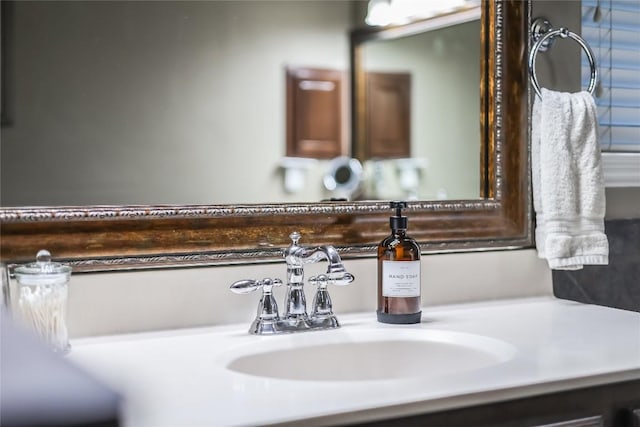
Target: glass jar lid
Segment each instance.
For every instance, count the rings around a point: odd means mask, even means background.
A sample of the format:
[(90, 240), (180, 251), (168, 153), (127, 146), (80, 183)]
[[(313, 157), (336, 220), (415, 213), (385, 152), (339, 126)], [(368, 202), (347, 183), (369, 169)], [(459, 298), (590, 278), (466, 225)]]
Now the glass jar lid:
[(48, 251), (43, 249), (38, 252), (36, 256), (36, 262), (23, 265), (16, 267), (14, 271), (17, 281), (22, 284), (39, 285), (66, 283), (69, 279), (71, 274), (71, 267), (67, 265), (51, 261), (51, 255)]

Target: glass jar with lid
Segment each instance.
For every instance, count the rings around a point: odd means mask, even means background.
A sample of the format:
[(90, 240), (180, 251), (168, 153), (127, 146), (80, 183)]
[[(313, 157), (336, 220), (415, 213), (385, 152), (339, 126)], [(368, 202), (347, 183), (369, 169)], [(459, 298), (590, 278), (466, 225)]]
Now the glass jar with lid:
[(57, 262), (52, 262), (50, 253), (46, 250), (40, 250), (36, 257), (36, 262), (23, 265), (16, 267), (14, 271), (17, 282), (17, 292), (14, 311), (18, 320), (42, 339), (54, 352), (67, 353), (70, 349), (66, 321), (68, 289), (71, 273), (71, 267)]

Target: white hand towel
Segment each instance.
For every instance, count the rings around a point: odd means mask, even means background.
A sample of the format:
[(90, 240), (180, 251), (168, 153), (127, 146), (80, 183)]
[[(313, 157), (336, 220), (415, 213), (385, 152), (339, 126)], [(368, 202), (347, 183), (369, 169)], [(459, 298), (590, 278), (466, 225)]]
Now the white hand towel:
[(587, 92), (565, 93), (552, 91), (542, 88), (542, 97), (535, 97), (532, 120), (532, 178), (536, 227), (535, 234), (538, 257), (547, 259), (551, 269), (574, 270), (581, 269), (585, 264), (608, 265), (608, 241), (604, 231), (605, 197), (598, 131), (597, 112), (593, 96)]

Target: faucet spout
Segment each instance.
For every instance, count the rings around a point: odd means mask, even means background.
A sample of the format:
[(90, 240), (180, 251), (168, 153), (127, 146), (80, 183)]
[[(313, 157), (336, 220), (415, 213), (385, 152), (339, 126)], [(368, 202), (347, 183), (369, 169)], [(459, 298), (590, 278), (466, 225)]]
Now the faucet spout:
[(346, 285), (350, 283), (354, 280), (354, 276), (352, 274), (348, 273), (344, 266), (337, 250), (332, 246), (322, 246), (310, 250), (310, 256), (307, 258), (308, 262), (317, 262), (326, 259), (328, 263), (326, 275), (326, 279), (331, 283), (337, 285)]
[(338, 274), (346, 271), (343, 265), (338, 252), (333, 246), (322, 246), (318, 247), (307, 249), (301, 258), (304, 264), (320, 262), (320, 261), (324, 260), (328, 261), (327, 274)]
[(306, 248), (298, 245), (300, 234), (295, 232), (290, 235), (293, 242), (291, 246), (285, 251), (285, 258), (287, 265), (290, 269), (300, 268), (305, 264), (315, 263), (324, 260), (328, 261), (327, 274), (330, 279), (338, 278), (342, 278), (346, 270), (338, 252), (334, 247), (329, 245), (312, 248)]

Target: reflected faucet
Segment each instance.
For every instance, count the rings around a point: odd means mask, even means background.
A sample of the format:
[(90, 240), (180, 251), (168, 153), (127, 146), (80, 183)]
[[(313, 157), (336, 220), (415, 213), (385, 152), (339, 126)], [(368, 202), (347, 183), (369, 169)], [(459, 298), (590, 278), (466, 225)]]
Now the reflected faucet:
[[(332, 304), (327, 288), (328, 283), (341, 286), (347, 285), (354, 280), (354, 276), (346, 271), (338, 252), (334, 247), (330, 245), (308, 248), (299, 245), (300, 235), (297, 231), (289, 235), (293, 243), (283, 252), (287, 268), (287, 277), (284, 315), (280, 319), (269, 287), (267, 293), (263, 293), (260, 303), (258, 316), (252, 326), (250, 333), (259, 334), (267, 334), (293, 332), (311, 330), (337, 328), (339, 323), (332, 310)], [(312, 308), (312, 314), (308, 315), (306, 305), (306, 298), (304, 290), (304, 265), (319, 262), (326, 259), (328, 265), (326, 274), (310, 277), (309, 282), (317, 286)], [(238, 293), (246, 293), (260, 288), (259, 282), (253, 281), (256, 285), (247, 287), (248, 280), (240, 280), (231, 285), (231, 291)], [(264, 308), (265, 297), (269, 300), (268, 306), (275, 307), (275, 312), (265, 313)], [(266, 322), (270, 323), (268, 329), (261, 326)]]

